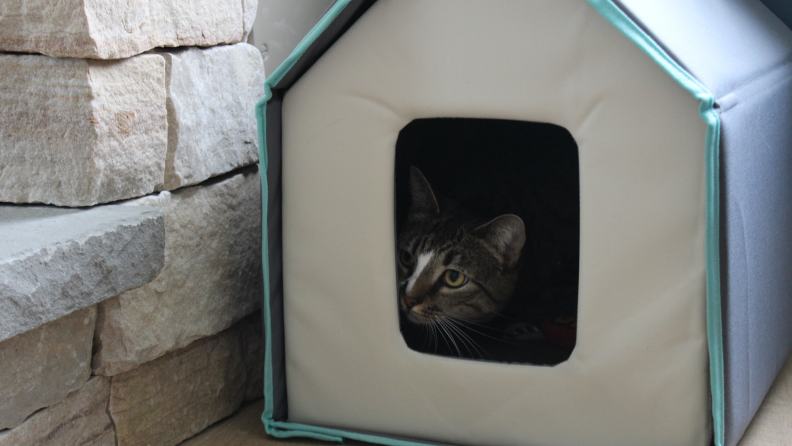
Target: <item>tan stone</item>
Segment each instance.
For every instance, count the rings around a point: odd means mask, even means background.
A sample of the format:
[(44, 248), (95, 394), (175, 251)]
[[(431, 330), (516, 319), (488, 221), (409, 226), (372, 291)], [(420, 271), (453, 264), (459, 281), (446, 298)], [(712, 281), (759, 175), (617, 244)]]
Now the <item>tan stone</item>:
[(246, 37), (251, 27), (257, 5), (257, 0), (203, 0), (199, 2), (187, 0), (4, 0), (0, 4), (0, 50), (20, 52), (36, 52), (57, 57), (116, 59), (132, 56), (156, 47), (169, 46), (210, 46), (219, 44), (240, 42)]
[(126, 373), (113, 377), (109, 410), (115, 424), (119, 446), (136, 445), (149, 445), (168, 446), (177, 444), (201, 431), (215, 422), (233, 413), (241, 404), (244, 395), (245, 371), (241, 358), (237, 329), (233, 328), (218, 335), (196, 341), (185, 348), (168, 354)]
[(220, 332), (260, 307), (262, 296), (260, 176), (255, 166), (231, 175), (196, 186), (158, 194), (131, 201), (126, 204), (161, 207), (165, 214), (165, 264), (159, 276), (149, 284), (100, 303), (95, 341), (96, 351), (93, 360), (94, 373), (106, 375), (116, 375), (177, 349), (188, 345), (194, 340)]
[(92, 340), (96, 317), (96, 307), (89, 307), (41, 326), (0, 343), (0, 416), (0, 429), (11, 428), (19, 425), (31, 414), (37, 410), (51, 405), (61, 400), (68, 394), (84, 385), (90, 374), (90, 364)]
[(166, 62), (168, 101), (169, 138), (165, 177), (165, 189), (170, 190), (199, 183), (211, 177), (226, 173), (240, 167), (258, 162), (258, 142), (255, 105), (264, 95), (264, 66), (260, 51), (245, 43), (203, 49), (191, 48), (161, 52)]
[(56, 59), (42, 56), (0, 54), (0, 190), (0, 201), (19, 203), (46, 203), (67, 206), (84, 206), (145, 195), (152, 192), (164, 183), (164, 162), (167, 146), (167, 121), (164, 59), (158, 55), (143, 55), (121, 61), (91, 61), (72, 59)]
[(92, 446), (115, 446), (115, 432), (107, 410), (110, 392), (109, 379), (104, 377), (93, 377), (80, 389), (68, 395), (64, 400), (33, 415), (18, 427), (0, 433), (0, 446), (64, 446), (69, 445)]

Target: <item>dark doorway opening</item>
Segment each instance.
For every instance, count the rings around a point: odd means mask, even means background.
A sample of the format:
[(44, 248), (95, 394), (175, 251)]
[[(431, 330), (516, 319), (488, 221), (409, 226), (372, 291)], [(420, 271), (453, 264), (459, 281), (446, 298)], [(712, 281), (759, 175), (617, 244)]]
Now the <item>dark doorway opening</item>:
[[(409, 348), (425, 353), (462, 358), (525, 364), (554, 365), (566, 360), (576, 344), (580, 224), (578, 147), (570, 133), (561, 126), (543, 123), (494, 119), (436, 118), (414, 120), (400, 131), (396, 146), (395, 193), (399, 287), (399, 309), (402, 334)], [(511, 249), (520, 244), (518, 223), (514, 216), (522, 220), (523, 238), (517, 261)], [(431, 199), (433, 195), (440, 214), (436, 214)], [(511, 285), (513, 292), (498, 294), (495, 290), (508, 290)], [(454, 216), (443, 216), (452, 209)], [(497, 277), (498, 268), (505, 276)]]

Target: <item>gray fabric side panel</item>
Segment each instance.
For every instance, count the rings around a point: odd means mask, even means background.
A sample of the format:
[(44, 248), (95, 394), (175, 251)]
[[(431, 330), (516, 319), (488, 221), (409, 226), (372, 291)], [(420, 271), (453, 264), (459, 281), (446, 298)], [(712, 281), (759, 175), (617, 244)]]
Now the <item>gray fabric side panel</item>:
[(722, 106), (722, 230), (723, 280), (722, 295), (724, 318), (724, 355), (726, 402), (726, 446), (736, 446), (792, 348), (792, 211), (792, 67), (787, 66), (719, 101)]
[(792, 28), (792, 3), (788, 0), (762, 0), (762, 3), (766, 5), (777, 17), (787, 25), (787, 27)]
[(759, 0), (617, 0), (618, 4), (673, 57), (712, 92), (715, 97), (720, 97), (759, 77), (783, 64), (792, 57), (792, 31)]
[(284, 421), (288, 418), (286, 385), (284, 328), (283, 319), (283, 276), (282, 253), (282, 227), (281, 136), (282, 132), (281, 119), (282, 93), (274, 90), (272, 99), (267, 103), (266, 118), (267, 157), (268, 205), (267, 213), (270, 292), (270, 309), (272, 345), (273, 399), (273, 419), (277, 421)]

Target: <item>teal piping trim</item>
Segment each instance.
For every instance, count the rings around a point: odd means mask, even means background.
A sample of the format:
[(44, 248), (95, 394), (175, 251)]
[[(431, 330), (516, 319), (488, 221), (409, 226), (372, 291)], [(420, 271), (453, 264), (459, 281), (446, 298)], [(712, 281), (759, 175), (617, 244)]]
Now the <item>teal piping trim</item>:
[(316, 39), (326, 30), (347, 6), (351, 0), (339, 0), (331, 9), (327, 11), (319, 21), (298, 44), (290, 55), (267, 79), (266, 84), (273, 86), (277, 85), (286, 73), (288, 73)]
[(316, 39), (320, 36), (352, 0), (339, 0), (322, 18), (302, 40), (291, 54), (265, 81), (265, 95), (256, 105), (256, 117), (258, 125), (259, 158), (262, 195), (262, 253), (264, 292), (263, 312), (265, 340), (264, 388), (265, 406), (261, 418), (267, 433), (278, 438), (304, 437), (333, 442), (343, 443), (345, 438), (392, 446), (426, 446), (424, 444), (378, 436), (288, 422), (273, 421), (274, 408), (273, 401), (274, 389), (272, 369), (273, 365), (271, 335), (270, 282), (269, 272), (267, 211), (268, 201), (266, 128), (266, 111), (267, 103), (272, 97), (272, 90), (293, 67)]
[(719, 173), (720, 119), (714, 108), (715, 101), (713, 95), (689, 73), (675, 61), (647, 34), (610, 0), (587, 0), (602, 16), (640, 48), (680, 85), (700, 101), (699, 114), (707, 125), (705, 145), (707, 198), (706, 221), (706, 283), (707, 329), (710, 369), (710, 382), (712, 398), (713, 433), (715, 446), (723, 446), (724, 442), (725, 423), (723, 350), (720, 279), (719, 218), (720, 214), (719, 203)]
[(258, 126), (259, 160), (259, 171), (261, 179), (262, 217), (262, 254), (263, 284), (264, 294), (262, 307), (264, 327), (265, 351), (264, 391), (265, 399), (265, 409), (263, 417), (271, 418), (273, 413), (272, 397), (273, 393), (272, 374), (272, 363), (271, 350), (272, 352), (270, 313), (270, 287), (268, 245), (268, 226), (267, 221), (268, 199), (268, 189), (267, 172), (268, 162), (266, 146), (266, 103), (271, 97), (271, 91), (265, 85), (265, 96), (256, 106), (256, 118)]
[[(267, 103), (272, 97), (272, 89), (296, 63), (313, 43), (345, 8), (351, 0), (339, 0), (319, 21), (300, 42), (286, 60), (266, 79), (264, 97), (257, 103), (255, 112), (258, 126), (259, 158), (262, 195), (262, 254), (264, 293), (263, 311), (265, 342), (264, 386), (265, 406), (262, 416), (267, 432), (275, 436), (283, 436), (282, 432), (274, 425), (273, 416), (274, 412), (273, 397), (272, 349), (270, 295), (270, 281), (269, 272), (267, 211), (268, 207), (267, 159), (266, 134), (266, 109)], [(306, 433), (310, 437), (326, 440), (341, 440), (336, 438)]]
[(294, 423), (270, 421), (265, 421), (265, 425), (267, 432), (276, 437), (285, 438), (296, 436), (308, 437), (322, 440), (333, 441), (343, 443), (344, 439), (348, 439), (390, 446), (427, 446), (427, 443), (419, 443), (407, 440), (403, 440), (380, 436), (334, 429)]

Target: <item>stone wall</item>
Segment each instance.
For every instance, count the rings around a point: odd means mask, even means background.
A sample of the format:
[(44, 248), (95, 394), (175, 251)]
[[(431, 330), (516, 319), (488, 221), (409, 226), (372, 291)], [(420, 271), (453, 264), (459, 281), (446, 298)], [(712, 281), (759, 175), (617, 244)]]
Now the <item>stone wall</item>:
[[(108, 282), (97, 275), (128, 269), (153, 270), (136, 264), (152, 257), (129, 255), (123, 244), (116, 251), (105, 249), (101, 260), (88, 250), (78, 252), (92, 268), (69, 274), (69, 264), (46, 277), (63, 278), (57, 291), (73, 304), (54, 321), (37, 315), (49, 313), (35, 286), (5, 286), (0, 279), (0, 309), (6, 288), (16, 293), (8, 303), (26, 317), (24, 326), (0, 342), (0, 445), (175, 445), (234, 412), (244, 401), (262, 398), (263, 350), (260, 310), (262, 295), (261, 234), (261, 194), (254, 104), (263, 96), (264, 68), (260, 52), (244, 42), (255, 18), (256, 0), (208, 0), (197, 3), (180, 0), (64, 0), (10, 0), (0, 2), (0, 153), (0, 202), (20, 204), (9, 208), (13, 214), (34, 203), (63, 207), (143, 206), (160, 208), (164, 219), (164, 260), (158, 277), (148, 277), (147, 284), (98, 302), (91, 284)], [(49, 272), (48, 256), (32, 257), (33, 270)], [(124, 254), (123, 265), (111, 260)]]

